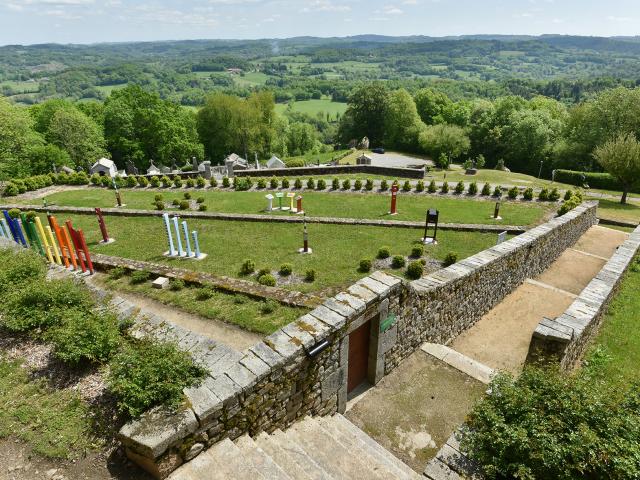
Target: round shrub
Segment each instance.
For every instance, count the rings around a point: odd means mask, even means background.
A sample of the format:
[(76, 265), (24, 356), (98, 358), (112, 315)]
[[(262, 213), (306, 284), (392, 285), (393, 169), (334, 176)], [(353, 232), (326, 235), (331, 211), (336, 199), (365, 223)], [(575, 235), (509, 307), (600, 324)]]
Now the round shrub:
[(549, 201), (556, 202), (560, 199), (560, 194), (557, 188), (553, 188), (549, 195)]
[(228, 177), (224, 176), (222, 180), (222, 186), (225, 188), (229, 188), (231, 185), (230, 179)]
[(260, 308), (260, 312), (263, 314), (270, 314), (276, 311), (278, 304), (275, 300), (269, 299), (268, 300), (261, 302)]
[(416, 245), (412, 247), (411, 253), (411, 257), (414, 258), (419, 258), (423, 256), (424, 254), (424, 246), (422, 245)]
[(299, 190), (300, 189), (302, 188), (302, 182), (300, 178), (296, 178), (294, 182), (294, 188)]
[(177, 188), (178, 188), (182, 187), (183, 183), (181, 177), (180, 177), (176, 175), (173, 179), (173, 185)]
[(351, 188), (351, 182), (349, 179), (345, 179), (342, 183), (342, 190), (350, 190)]
[(163, 195), (161, 194), (157, 194), (155, 195), (154, 196), (154, 202), (158, 202), (163, 200)]
[(408, 266), (406, 272), (406, 276), (411, 279), (415, 280), (421, 278), (423, 274), (424, 270), (423, 264), (419, 261), (412, 261)]
[(127, 177), (125, 182), (127, 187), (132, 188), (136, 186), (137, 186), (137, 180), (135, 176), (131, 175)]
[(90, 180), (91, 184), (98, 186), (100, 183), (100, 175), (97, 173), (93, 173), (95, 174), (91, 175)]
[(308, 282), (314, 282), (316, 278), (316, 271), (312, 269), (310, 269), (305, 272), (305, 281)]
[(240, 273), (243, 275), (248, 275), (252, 274), (255, 270), (255, 262), (251, 259), (245, 259), (242, 264), (240, 269)]
[(380, 191), (386, 191), (390, 188), (389, 187), (388, 183), (386, 179), (383, 179), (381, 182), (380, 187)]
[(456, 263), (458, 259), (458, 257), (457, 253), (451, 252), (450, 252), (446, 254), (446, 255), (443, 262), (444, 266), (447, 267)]
[(218, 186), (218, 182), (216, 178), (214, 177), (213, 176), (210, 180), (210, 185), (212, 188), (216, 188)]
[(181, 279), (171, 279), (169, 285), (169, 289), (172, 291), (180, 291), (184, 289), (185, 285), (184, 281)]
[(138, 179), (138, 185), (143, 188), (145, 188), (149, 186), (149, 181), (146, 176), (139, 176)]
[(437, 188), (435, 180), (431, 180), (430, 184), (429, 182), (428, 190), (427, 188), (428, 193), (435, 193), (437, 192)]
[(525, 190), (523, 194), (523, 199), (529, 201), (533, 199), (534, 193), (532, 188), (530, 187), (526, 189)]
[(163, 188), (169, 188), (171, 185), (171, 180), (168, 176), (164, 175), (165, 176), (162, 176), (160, 180)]
[(367, 179), (365, 183), (365, 190), (370, 191), (372, 191), (374, 187), (374, 183), (372, 179)]
[(293, 268), (291, 264), (285, 263), (280, 266), (279, 273), (282, 276), (289, 276), (292, 274)]
[(454, 192), (459, 195), (463, 193), (465, 188), (463, 181), (459, 181), (456, 185)]
[(8, 182), (5, 186), (3, 193), (3, 196), (7, 197), (19, 195), (19, 192), (18, 188), (15, 183), (11, 182)]
[(209, 299), (213, 297), (215, 292), (212, 286), (204, 286), (202, 287), (197, 289), (195, 296), (195, 299), (199, 301), (204, 301)]
[(195, 184), (195, 180), (192, 178), (188, 178), (186, 181), (186, 186), (189, 188), (194, 188)]
[(13, 208), (9, 210), (8, 213), (11, 218), (16, 219), (20, 217), (21, 211), (19, 208)]
[(340, 184), (339, 179), (335, 178), (332, 181), (332, 190), (339, 190), (340, 186)]
[(482, 189), (481, 194), (481, 195), (486, 196), (492, 195), (491, 194), (491, 187), (489, 183), (485, 183)]
[(196, 179), (196, 184), (198, 188), (204, 188), (206, 185), (206, 181), (202, 176), (198, 176)]
[(447, 181), (446, 181), (442, 184), (441, 189), (441, 193), (446, 194), (449, 192), (449, 186)]
[(190, 201), (184, 200), (179, 202), (179, 209), (182, 210), (188, 210), (190, 205), (189, 202)]
[(369, 272), (371, 271), (372, 267), (372, 261), (369, 259), (361, 259), (359, 263), (359, 271), (364, 273)]
[(156, 210), (160, 211), (165, 209), (165, 203), (162, 201), (156, 201), (154, 204)]
[(410, 192), (411, 190), (411, 185), (409, 181), (407, 180), (406, 180), (403, 185), (402, 190), (404, 192)]
[(204, 203), (205, 202), (205, 198), (203, 197), (198, 197), (196, 200), (197, 203), (200, 204)]
[(288, 178), (283, 178), (281, 182), (281, 185), (283, 189), (288, 189), (290, 186), (290, 182)]
[(395, 255), (392, 259), (391, 266), (396, 269), (404, 267), (406, 265), (406, 261), (404, 256), (399, 255)]
[(475, 181), (471, 183), (470, 183), (467, 191), (469, 195), (477, 195), (478, 191), (478, 187), (476, 182)]
[(503, 194), (501, 186), (496, 186), (493, 192), (493, 197), (499, 198), (502, 197), (502, 193)]
[(262, 178), (261, 178), (257, 180), (257, 187), (258, 189), (262, 189), (266, 188), (267, 184), (266, 179)]
[(309, 178), (307, 181), (307, 188), (312, 190), (315, 189), (316, 184), (313, 178)]
[(548, 201), (549, 199), (549, 190), (546, 188), (542, 188), (539, 193), (538, 196), (538, 200), (541, 201)]
[(138, 270), (140, 271), (135, 271), (131, 274), (130, 278), (130, 282), (133, 284), (141, 284), (146, 282), (150, 279), (151, 275), (152, 274), (148, 271), (144, 270)]
[(572, 195), (573, 192), (571, 190), (567, 190), (565, 193), (564, 198), (562, 198), (566, 201), (570, 199)]
[(101, 176), (100, 178), (100, 182), (103, 187), (107, 187), (112, 188), (113, 184), (111, 177), (107, 176)]
[(193, 197), (192, 196), (190, 192), (184, 192), (183, 197), (184, 195), (184, 199), (189, 200)]
[(150, 185), (154, 188), (158, 188), (160, 185), (160, 180), (158, 176), (152, 176), (150, 181)]
[(179, 206), (180, 204), (180, 200), (178, 199), (173, 199), (172, 201), (172, 205), (175, 206)]
[(270, 180), (270, 188), (273, 189), (277, 189), (278, 187), (278, 180), (276, 177), (272, 177)]
[(202, 212), (207, 211), (208, 208), (206, 204), (199, 204), (198, 209), (198, 210)]
[(416, 183), (415, 191), (419, 193), (423, 192), (425, 189), (424, 181), (420, 180)]
[(319, 179), (316, 186), (317, 190), (322, 191), (326, 189), (327, 187), (326, 181), (323, 179)]
[(264, 275), (272, 273), (270, 268), (260, 268), (262, 269), (258, 270), (256, 277), (258, 278)]
[(519, 192), (519, 191), (518, 187), (515, 186), (508, 190), (508, 198), (513, 200), (517, 199)]
[(377, 254), (377, 258), (380, 259), (385, 259), (390, 257), (390, 247), (384, 246), (382, 247), (380, 247)]
[(359, 191), (361, 190), (363, 185), (361, 180), (360, 179), (356, 179), (354, 183), (354, 189), (355, 191)]
[(274, 276), (272, 274), (268, 273), (268, 274), (261, 275), (258, 279), (258, 283), (262, 285), (267, 286), (275, 287), (276, 285), (276, 280)]

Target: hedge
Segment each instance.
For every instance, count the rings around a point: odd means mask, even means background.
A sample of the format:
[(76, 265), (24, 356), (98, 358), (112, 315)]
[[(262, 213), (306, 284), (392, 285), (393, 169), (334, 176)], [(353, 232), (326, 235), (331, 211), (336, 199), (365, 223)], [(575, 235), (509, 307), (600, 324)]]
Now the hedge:
[[(607, 190), (622, 191), (622, 185), (613, 177), (607, 173), (584, 172), (559, 169), (555, 171), (554, 181), (581, 187), (586, 183), (591, 188), (602, 189)], [(640, 193), (640, 187), (637, 187), (631, 190), (635, 193)]]

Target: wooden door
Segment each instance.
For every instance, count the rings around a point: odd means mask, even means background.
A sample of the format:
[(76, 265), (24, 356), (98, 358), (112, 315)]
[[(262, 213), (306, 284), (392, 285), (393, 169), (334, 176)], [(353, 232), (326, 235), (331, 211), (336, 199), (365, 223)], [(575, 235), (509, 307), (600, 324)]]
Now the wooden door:
[(367, 379), (371, 321), (368, 321), (357, 329), (352, 332), (349, 336), (348, 382), (348, 392), (350, 392)]

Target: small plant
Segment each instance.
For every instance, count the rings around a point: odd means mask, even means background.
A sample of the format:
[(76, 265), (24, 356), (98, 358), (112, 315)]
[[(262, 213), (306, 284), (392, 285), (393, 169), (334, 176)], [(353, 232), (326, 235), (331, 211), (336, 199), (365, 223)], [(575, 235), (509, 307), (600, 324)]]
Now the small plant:
[(397, 269), (402, 268), (406, 265), (406, 261), (404, 256), (400, 255), (396, 255), (392, 257), (391, 267)]
[(233, 186), (234, 190), (239, 191), (247, 191), (251, 189), (253, 185), (252, 181), (250, 177), (246, 177), (239, 179), (237, 178), (239, 177), (234, 177), (234, 182)]
[(261, 303), (260, 307), (260, 311), (261, 313), (266, 315), (275, 312), (278, 306), (277, 302), (271, 299), (269, 299)]
[(508, 198), (513, 200), (517, 199), (519, 193), (519, 189), (515, 186), (508, 190)]
[(362, 189), (363, 185), (361, 180), (360, 179), (356, 179), (354, 183), (354, 189), (355, 191), (359, 191)]
[(133, 284), (141, 284), (146, 282), (150, 279), (151, 275), (152, 274), (148, 271), (144, 270), (138, 270), (140, 271), (135, 271), (131, 274), (130, 279), (130, 283)]
[(288, 189), (290, 186), (290, 182), (288, 178), (283, 178), (281, 184), (283, 189)]
[(422, 245), (416, 245), (412, 247), (411, 253), (411, 257), (414, 258), (419, 258), (423, 256), (424, 254), (424, 246)]
[(90, 180), (91, 184), (98, 186), (100, 183), (100, 175), (97, 173), (93, 173), (95, 174), (91, 175)]
[(491, 194), (491, 187), (489, 183), (485, 183), (482, 189), (481, 194), (481, 195), (486, 196), (492, 195)]
[(332, 190), (339, 190), (340, 186), (340, 184), (339, 179), (335, 178), (332, 181)]
[(152, 176), (150, 181), (150, 185), (154, 188), (158, 188), (160, 185), (160, 178), (157, 176)]
[(198, 207), (198, 211), (204, 212), (205, 210), (206, 212), (208, 208), (206, 204), (200, 204)]
[(411, 185), (409, 181), (407, 179), (402, 186), (402, 191), (405, 192), (410, 192), (411, 190)]
[(218, 182), (216, 178), (214, 177), (213, 176), (210, 180), (210, 185), (212, 188), (216, 188), (218, 186)]
[(20, 217), (21, 211), (19, 208), (13, 208), (8, 211), (9, 216), (14, 219), (18, 219)]
[(553, 188), (549, 195), (549, 201), (556, 202), (560, 199), (560, 194), (557, 188)]
[(185, 285), (184, 281), (181, 279), (171, 279), (170, 283), (169, 284), (169, 289), (172, 291), (180, 291), (184, 289)]
[(178, 199), (173, 199), (172, 201), (172, 205), (177, 207), (178, 206), (180, 205), (180, 200)]
[(501, 186), (496, 186), (493, 192), (493, 197), (499, 198), (502, 197), (503, 192)]
[(424, 181), (420, 180), (416, 183), (415, 191), (419, 193), (424, 191), (425, 189)]
[(276, 285), (276, 280), (275, 278), (272, 274), (268, 273), (258, 277), (258, 283), (264, 286), (268, 286), (275, 287)]
[(231, 186), (231, 182), (229, 178), (226, 176), (224, 176), (222, 180), (222, 184), (223, 188), (228, 188)]
[(293, 268), (291, 264), (285, 263), (280, 266), (279, 273), (282, 276), (289, 276), (292, 274)]
[(127, 271), (124, 267), (113, 267), (115, 268), (110, 269), (108, 273), (108, 275), (109, 279), (113, 280), (117, 280), (121, 278), (126, 275)]
[[(107, 187), (112, 188), (112, 179), (108, 176), (101, 176), (100, 178), (100, 182), (103, 187)], [(169, 183), (170, 185), (170, 180)]]
[(478, 191), (478, 187), (476, 182), (475, 181), (471, 183), (470, 182), (467, 192), (468, 194), (473, 196), (477, 195)]
[(198, 288), (195, 295), (195, 299), (199, 301), (204, 301), (208, 300), (214, 296), (215, 292), (215, 290), (210, 286), (203, 286), (205, 287)]
[(175, 188), (181, 188), (183, 183), (181, 177), (180, 177), (176, 175), (173, 180), (173, 184)]
[(276, 177), (272, 177), (270, 180), (270, 188), (273, 189), (277, 189), (278, 187), (278, 180)]
[(266, 179), (262, 178), (259, 178), (257, 181), (257, 188), (259, 189), (263, 189), (267, 187)]
[(414, 280), (418, 279), (422, 277), (424, 271), (424, 267), (421, 261), (412, 261), (408, 266), (406, 272), (406, 276), (411, 279)]
[(443, 262), (444, 267), (447, 267), (456, 263), (458, 259), (458, 254), (454, 252), (450, 252), (446, 254), (446, 255)]
[[(170, 178), (168, 176), (164, 175), (165, 176), (162, 176), (160, 180), (163, 188), (168, 188), (170, 187), (172, 183)], [(102, 177), (105, 178), (107, 177)]]
[(377, 254), (377, 258), (380, 259), (385, 259), (390, 257), (390, 247), (384, 246), (382, 247), (380, 247)]
[(190, 192), (184, 192), (183, 197), (184, 195), (184, 199), (189, 200), (193, 197), (192, 196)]
[(137, 180), (135, 176), (133, 175), (131, 175), (126, 178), (126, 186), (129, 188), (133, 188), (137, 186)]
[(156, 194), (154, 197), (154, 202), (158, 202), (163, 200), (163, 195), (161, 194)]
[(322, 191), (324, 191), (327, 187), (326, 181), (323, 179), (319, 179), (317, 183), (317, 190)]
[(573, 192), (571, 190), (567, 190), (565, 193), (564, 198), (563, 196), (564, 201), (565, 201), (569, 200), (572, 196)]
[(196, 179), (196, 183), (198, 188), (204, 188), (206, 185), (206, 181), (202, 176), (198, 176)]
[(242, 264), (240, 270), (241, 275), (248, 275), (252, 274), (255, 270), (255, 262), (251, 259), (245, 259)]
[(365, 183), (365, 190), (370, 191), (372, 191), (374, 187), (374, 183), (372, 179), (367, 179)]
[(383, 179), (381, 182), (380, 187), (380, 191), (386, 191), (390, 188), (389, 187), (388, 183), (386, 179)]
[(441, 193), (446, 194), (449, 192), (449, 186), (447, 181), (446, 181), (442, 184), (441, 189)]
[(189, 188), (194, 188), (195, 186), (195, 180), (192, 178), (188, 178), (186, 181), (186, 186)]
[(19, 195), (19, 191), (17, 185), (13, 182), (8, 182), (5, 186), (3, 193), (3, 196), (7, 197)]
[(455, 189), (455, 193), (459, 195), (463, 193), (464, 193), (465, 187), (463, 182), (461, 181), (459, 181), (456, 185)]
[(162, 201), (157, 201), (153, 203), (156, 210), (161, 211), (165, 209), (165, 203)]
[(372, 267), (372, 261), (369, 259), (361, 259), (359, 263), (359, 268), (358, 270), (363, 273), (366, 273), (371, 271)]
[(190, 201), (184, 200), (179, 202), (179, 209), (182, 210), (188, 210), (190, 205), (189, 202)]
[(302, 182), (300, 178), (296, 178), (294, 182), (294, 188), (299, 190), (300, 189), (302, 188)]
[(205, 202), (205, 197), (199, 197), (196, 199), (196, 203), (201, 204)]
[(351, 188), (351, 183), (349, 179), (345, 179), (342, 183), (342, 190), (350, 190)]
[(431, 180), (428, 187), (428, 193), (435, 193), (437, 192), (437, 188), (435, 180)]
[(264, 275), (272, 273), (270, 268), (260, 268), (262, 269), (258, 270), (256, 277), (258, 278)]
[(307, 181), (306, 185), (308, 189), (312, 190), (315, 189), (316, 185), (316, 184), (313, 178), (309, 178)]
[(538, 196), (538, 200), (541, 201), (548, 201), (549, 199), (549, 190), (546, 188), (542, 188), (539, 193)]
[(314, 282), (316, 278), (316, 271), (312, 269), (310, 269), (305, 272), (305, 281), (308, 282)]
[(526, 200), (533, 200), (533, 188), (530, 187), (526, 189), (522, 195), (522, 199), (523, 198)]

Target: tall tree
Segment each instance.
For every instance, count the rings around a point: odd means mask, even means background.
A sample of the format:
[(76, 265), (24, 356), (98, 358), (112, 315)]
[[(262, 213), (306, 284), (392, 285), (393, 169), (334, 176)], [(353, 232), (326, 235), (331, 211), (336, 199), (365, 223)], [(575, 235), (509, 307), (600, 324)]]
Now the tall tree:
[(640, 185), (640, 143), (633, 133), (626, 133), (618, 136), (597, 147), (594, 152), (594, 156), (598, 163), (622, 185), (623, 189), (623, 193), (621, 199), (621, 204), (626, 204), (628, 195), (632, 188)]
[(418, 137), (420, 132), (425, 126), (418, 114), (414, 100), (408, 92), (404, 89), (399, 89), (390, 93), (388, 99), (388, 105), (385, 120), (385, 138), (384, 142), (387, 147), (408, 151), (416, 151), (418, 148)]
[(7, 99), (0, 97), (0, 178), (6, 178), (29, 175), (30, 171), (28, 156), (30, 149), (43, 143), (42, 138), (32, 129), (33, 121), (26, 109), (10, 103)]
[(385, 127), (385, 119), (388, 109), (389, 92), (384, 84), (380, 82), (374, 82), (357, 87), (348, 100), (349, 105), (340, 122), (345, 122), (350, 128), (341, 128), (342, 140), (346, 142), (352, 139), (360, 139), (366, 136), (374, 146), (382, 143), (384, 139)]
[(425, 88), (418, 91), (415, 96), (415, 101), (418, 113), (425, 124), (430, 125), (438, 123), (445, 123), (442, 114), (444, 110), (452, 105), (452, 102), (446, 94), (429, 88)]
[(419, 137), (420, 146), (434, 158), (439, 158), (443, 153), (447, 158), (449, 163), (454, 160), (458, 159), (470, 150), (470, 141), (464, 130), (457, 126), (442, 124), (435, 125), (426, 127), (421, 133)]

